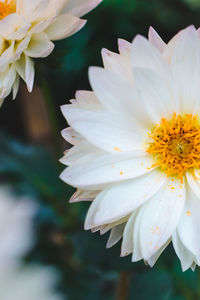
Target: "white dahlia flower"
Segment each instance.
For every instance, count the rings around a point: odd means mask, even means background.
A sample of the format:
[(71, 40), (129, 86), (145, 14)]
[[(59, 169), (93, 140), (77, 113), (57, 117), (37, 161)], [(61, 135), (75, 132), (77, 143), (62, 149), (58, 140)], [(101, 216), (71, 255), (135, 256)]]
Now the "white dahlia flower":
[(0, 273), (0, 299), (3, 300), (60, 300), (64, 298), (55, 291), (55, 286), (57, 279), (57, 275), (53, 269), (47, 268), (38, 267), (34, 266), (35, 267), (13, 268), (7, 269)]
[(11, 265), (17, 264), (21, 258), (29, 249), (31, 247), (34, 240), (33, 231), (33, 216), (36, 211), (36, 206), (31, 200), (24, 197), (17, 197), (12, 194), (9, 188), (1, 186), (0, 189), (0, 274), (2, 269), (9, 267)]
[(159, 256), (171, 241), (182, 265), (183, 270), (190, 268), (194, 269), (196, 264), (200, 265), (200, 110), (200, 42), (199, 31), (192, 26), (180, 32), (166, 45), (154, 30), (150, 27), (149, 40), (139, 35), (133, 40), (132, 44), (119, 39), (119, 55), (104, 49), (102, 52), (104, 68), (92, 67), (89, 72), (90, 82), (94, 92), (78, 92), (72, 104), (63, 106), (62, 111), (71, 127), (63, 130), (63, 137), (74, 145), (60, 161), (68, 166), (61, 175), (62, 180), (78, 189), (77, 193), (72, 197), (71, 201), (93, 200), (88, 212), (85, 223), (85, 228), (94, 231), (100, 230), (102, 234), (111, 229), (111, 234), (106, 247), (111, 247), (122, 238), (121, 257), (132, 253), (132, 262), (143, 259), (152, 267)]
[(15, 98), (18, 90), (20, 77), (26, 82), (29, 92), (32, 91), (34, 80), (34, 66), (32, 58), (46, 57), (53, 51), (54, 47), (53, 41), (62, 39), (70, 36), (83, 27), (86, 21), (79, 18), (99, 4), (103, 0), (0, 0), (0, 102), (13, 90), (13, 98)]

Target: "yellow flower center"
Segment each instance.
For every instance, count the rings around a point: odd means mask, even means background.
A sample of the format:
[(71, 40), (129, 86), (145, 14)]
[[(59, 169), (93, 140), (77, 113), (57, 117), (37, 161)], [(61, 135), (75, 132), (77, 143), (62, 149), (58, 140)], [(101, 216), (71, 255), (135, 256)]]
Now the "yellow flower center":
[(0, 1), (0, 20), (1, 20), (6, 17), (6, 16), (15, 12), (16, 12), (16, 5), (15, 0), (5, 0), (4, 2)]
[(160, 123), (155, 127), (149, 135), (150, 139), (152, 140), (149, 144), (147, 151), (150, 154), (154, 155), (155, 162), (153, 166), (158, 166), (169, 176), (176, 176), (182, 181), (186, 171), (193, 168), (200, 168), (200, 124), (197, 116), (187, 114), (183, 116), (174, 114), (172, 119), (168, 121), (164, 118), (162, 118)]

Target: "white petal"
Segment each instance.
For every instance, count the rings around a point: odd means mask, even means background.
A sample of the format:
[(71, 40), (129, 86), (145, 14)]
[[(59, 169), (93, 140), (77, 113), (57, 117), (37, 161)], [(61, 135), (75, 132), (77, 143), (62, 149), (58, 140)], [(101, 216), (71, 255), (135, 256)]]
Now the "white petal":
[(123, 180), (134, 178), (152, 171), (152, 160), (149, 155), (136, 157), (133, 153), (120, 153), (118, 154), (107, 154), (99, 156), (99, 158), (94, 160), (90, 163), (81, 164), (78, 166), (71, 166), (66, 169), (61, 175), (61, 179), (67, 183), (73, 186), (81, 188), (82, 187), (89, 187), (101, 185)]
[(42, 57), (46, 57), (52, 52), (54, 48), (54, 44), (49, 40), (48, 36), (44, 33), (37, 33), (32, 35), (31, 40), (25, 52), (26, 55), (35, 58)]
[[(101, 105), (94, 93), (95, 92), (90, 91), (80, 90), (76, 92), (76, 99), (79, 105), (83, 108), (93, 108), (94, 110), (94, 105)], [(97, 110), (99, 109), (97, 108), (96, 108)]]
[[(158, 191), (165, 181), (165, 177), (162, 172), (155, 170), (143, 176), (117, 184), (104, 190), (99, 194), (90, 207), (90, 210), (93, 211), (93, 222), (96, 226), (112, 222), (123, 217), (132, 212), (136, 209), (148, 199), (154, 195)], [(92, 208), (95, 207), (95, 209)]]
[(12, 13), (14, 14), (9, 14), (7, 17), (3, 18), (0, 22), (0, 36), (6, 39), (7, 41), (12, 40), (21, 40), (24, 38), (28, 31), (31, 26), (31, 24), (27, 19), (22, 17), (16, 13)]
[(180, 260), (183, 272), (190, 268), (193, 263), (194, 259), (194, 255), (185, 247), (181, 240), (177, 231), (177, 230), (173, 233), (172, 238), (173, 246), (177, 255)]
[(193, 176), (192, 172), (188, 172), (186, 173), (186, 177), (191, 189), (192, 189), (192, 190), (200, 200), (200, 169), (196, 169), (194, 170), (194, 174)]
[(166, 78), (166, 74), (167, 72), (168, 74), (169, 70), (167, 63), (162, 55), (159, 50), (150, 43), (147, 39), (142, 36), (138, 35), (139, 36), (136, 36), (132, 43), (131, 58), (132, 65), (134, 71), (134, 67), (140, 67), (150, 69), (159, 74), (162, 78)]
[(113, 246), (122, 238), (123, 234), (123, 232), (125, 224), (122, 224), (118, 225), (112, 229), (108, 240), (106, 246), (107, 248), (111, 248)]
[(200, 40), (197, 33), (195, 27), (191, 26), (183, 30), (177, 34), (168, 44), (164, 52), (165, 57), (170, 63), (174, 78), (176, 78), (176, 84), (179, 89), (180, 96), (181, 110), (182, 113), (198, 113), (200, 106), (199, 96), (200, 92), (199, 80), (200, 74)]
[(102, 50), (102, 55), (104, 66), (105, 69), (112, 72), (116, 73), (125, 78), (128, 80), (133, 81), (133, 76), (131, 67), (130, 63), (130, 59), (124, 57), (124, 55), (120, 55), (105, 49)]
[(97, 148), (90, 144), (84, 141), (82, 141), (73, 147), (65, 153), (64, 157), (60, 159), (60, 162), (64, 164), (69, 166), (71, 165), (75, 166), (77, 164), (83, 163), (90, 162), (94, 159), (98, 158), (99, 155), (103, 155), (101, 154), (105, 152), (103, 152)]
[(58, 40), (63, 39), (67, 37), (72, 35), (79, 30), (85, 25), (86, 21), (84, 20), (82, 20), (74, 16), (66, 14), (65, 14), (57, 17), (55, 22), (52, 23), (45, 31), (45, 32), (48, 36), (50, 40)]
[(20, 59), (21, 60), (16, 61), (15, 66), (16, 69), (21, 78), (26, 82), (29, 92), (31, 92), (33, 87), (34, 79), (34, 67), (33, 62), (30, 58), (23, 54)]
[(62, 131), (61, 133), (64, 139), (68, 142), (73, 145), (77, 144), (83, 140), (83, 138), (74, 130), (70, 127), (67, 128), (63, 130)]
[(144, 205), (137, 210), (136, 215), (136, 216), (133, 229), (133, 247), (132, 262), (135, 262), (141, 260), (143, 258), (141, 249), (140, 238), (140, 225), (142, 218), (144, 209)]
[(163, 80), (162, 80), (160, 76), (150, 69), (138, 68), (135, 67), (133, 73), (134, 71), (134, 81), (138, 90), (140, 96), (140, 100), (144, 105), (148, 115), (149, 121), (147, 119), (146, 122), (149, 122), (148, 127), (160, 122), (161, 118), (164, 117), (169, 119), (178, 109), (178, 103), (176, 103), (176, 99), (173, 98), (173, 94), (170, 93), (170, 91)]
[(69, 201), (71, 203), (83, 201), (91, 201), (96, 197), (99, 192), (100, 191), (93, 191), (81, 190), (77, 190), (72, 196)]
[(13, 85), (13, 101), (16, 97), (19, 89), (20, 79), (20, 78), (17, 74), (15, 81)]
[(127, 57), (130, 61), (131, 48), (132, 44), (127, 41), (122, 39), (118, 39), (118, 45), (120, 54), (124, 56), (125, 57)]
[(23, 39), (24, 40), (17, 42), (19, 43), (15, 43), (15, 60), (21, 59), (20, 58), (20, 57), (22, 53), (27, 47), (30, 41), (31, 37), (31, 35), (28, 35), (28, 36)]
[(177, 229), (179, 236), (180, 239), (184, 246), (193, 254), (195, 258), (195, 261), (199, 266), (200, 262), (200, 220), (199, 216), (200, 206), (200, 201), (188, 186), (187, 191), (187, 200), (179, 223)]
[(121, 249), (121, 257), (126, 256), (133, 252), (133, 230), (136, 217), (137, 213), (137, 210), (133, 212), (128, 221), (124, 229), (123, 235), (123, 239)]
[(84, 15), (93, 9), (100, 3), (103, 1), (101, 0), (69, 0), (67, 3), (66, 7), (64, 8), (64, 12), (80, 17)]
[(164, 186), (150, 199), (143, 205), (141, 221), (140, 222), (140, 245), (143, 259), (147, 260), (160, 248), (166, 243), (173, 233), (180, 219), (183, 209), (185, 201), (185, 188), (184, 184), (181, 184), (179, 180), (168, 179)]
[(35, 72), (34, 68), (34, 64), (32, 60), (31, 58), (30, 60), (30, 58), (26, 56), (26, 64), (25, 77), (25, 81), (27, 85), (27, 88), (29, 92), (32, 92), (34, 81)]
[(171, 239), (169, 240), (157, 251), (146, 261), (149, 266), (152, 267), (153, 267), (156, 262), (157, 261), (159, 257), (165, 249), (169, 244), (171, 240)]
[(166, 46), (166, 44), (161, 38), (152, 26), (151, 28), (150, 26), (149, 31), (148, 38), (151, 44), (155, 46), (161, 53), (163, 52)]
[(15, 56), (14, 53), (14, 47), (15, 43), (16, 42), (12, 41), (11, 45), (4, 51), (0, 57), (0, 66), (1, 72), (5, 72), (4, 71), (7, 67), (9, 63), (11, 63)]
[(78, 108), (73, 105), (65, 105), (61, 107), (61, 109), (63, 114), (66, 118), (70, 126), (82, 136), (89, 141), (89, 142), (102, 149), (111, 152), (117, 152), (130, 151), (136, 149), (143, 149), (144, 139), (146, 138), (144, 129), (143, 130), (132, 122), (123, 118), (119, 115), (114, 115), (107, 111), (94, 111)]
[(129, 118), (134, 121), (134, 120), (140, 122), (143, 126), (147, 126), (148, 122), (148, 116), (145, 105), (142, 101), (144, 100), (140, 98), (140, 95), (134, 85), (127, 81), (117, 74), (107, 71), (101, 68), (91, 67), (89, 70), (89, 74), (90, 82), (95, 93), (102, 105), (106, 107), (111, 112), (120, 114), (124, 116), (124, 118)]

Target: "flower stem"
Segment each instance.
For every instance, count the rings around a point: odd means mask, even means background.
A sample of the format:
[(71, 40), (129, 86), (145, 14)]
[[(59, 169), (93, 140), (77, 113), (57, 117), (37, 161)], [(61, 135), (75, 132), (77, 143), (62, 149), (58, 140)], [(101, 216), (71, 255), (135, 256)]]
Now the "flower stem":
[(128, 299), (129, 291), (129, 286), (130, 282), (129, 273), (127, 272), (120, 272), (119, 275), (117, 286), (117, 292), (116, 299), (119, 300), (126, 300)]
[(45, 104), (47, 111), (50, 124), (51, 128), (52, 139), (53, 143), (53, 148), (55, 155), (59, 157), (61, 154), (62, 150), (61, 145), (60, 132), (58, 122), (58, 117), (57, 113), (58, 111), (51, 93), (49, 85), (47, 80), (44, 76), (40, 74), (40, 80), (39, 85), (44, 97)]

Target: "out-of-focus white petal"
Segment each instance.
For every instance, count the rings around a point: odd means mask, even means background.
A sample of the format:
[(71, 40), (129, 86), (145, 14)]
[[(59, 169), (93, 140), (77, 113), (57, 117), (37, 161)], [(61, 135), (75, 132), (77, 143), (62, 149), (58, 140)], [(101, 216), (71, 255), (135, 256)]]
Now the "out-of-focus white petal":
[(16, 98), (17, 94), (19, 88), (20, 80), (19, 76), (17, 74), (13, 87), (13, 100)]
[(26, 253), (32, 245), (33, 241), (32, 218), (36, 211), (36, 207), (33, 202), (28, 199), (24, 197), (19, 198), (13, 195), (8, 187), (1, 186), (0, 193), (0, 226), (2, 229), (0, 235), (0, 241), (1, 245), (0, 250), (0, 264), (1, 270), (15, 264), (17, 264), (22, 255)]
[(54, 48), (54, 44), (49, 40), (48, 36), (44, 33), (35, 33), (37, 34), (33, 34), (30, 42), (28, 46), (24, 52), (27, 56), (34, 57), (32, 58), (44, 57), (48, 56), (53, 50)]
[(63, 13), (68, 13), (78, 17), (81, 17), (93, 9), (100, 3), (103, 1), (101, 0), (69, 0), (67, 3), (67, 4), (63, 10)]
[(14, 300), (18, 299), (23, 300), (34, 300), (38, 299), (45, 300), (63, 300), (63, 297), (57, 293), (55, 289), (56, 287), (58, 274), (54, 269), (46, 267), (38, 266), (31, 266), (27, 267), (14, 267), (5, 269), (1, 272), (0, 277), (0, 285), (1, 295), (2, 299), (9, 300)]
[(66, 14), (65, 14), (57, 17), (54, 23), (51, 24), (45, 31), (49, 39), (54, 41), (56, 40), (63, 39), (74, 34), (75, 33), (79, 30), (85, 25), (86, 21), (78, 18), (74, 16)]
[(33, 87), (34, 77), (34, 68), (33, 61), (27, 56), (23, 54), (20, 59), (15, 63), (15, 67), (18, 73), (22, 79), (26, 82), (28, 90), (31, 92)]

